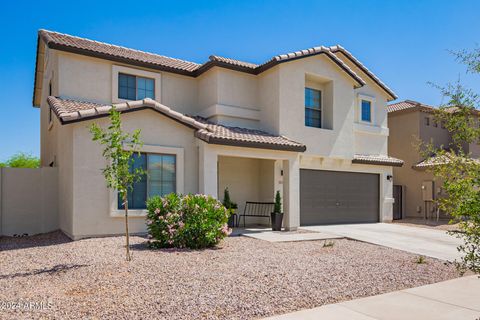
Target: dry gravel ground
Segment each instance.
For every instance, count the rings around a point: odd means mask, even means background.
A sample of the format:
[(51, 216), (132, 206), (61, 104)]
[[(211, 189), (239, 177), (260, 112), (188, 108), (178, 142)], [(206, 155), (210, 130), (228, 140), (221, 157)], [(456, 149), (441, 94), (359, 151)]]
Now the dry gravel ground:
[[(0, 238), (0, 319), (30, 318), (89, 319), (241, 319), (258, 318), (391, 291), (450, 279), (458, 276), (453, 266), (428, 257), (425, 264), (416, 264), (416, 255), (365, 243), (347, 240), (335, 240), (333, 247), (323, 247), (323, 241), (272, 243), (245, 237), (229, 237), (216, 249), (199, 251), (157, 250), (146, 249), (144, 237), (132, 237), (134, 260), (129, 263), (124, 261), (124, 237), (95, 238), (72, 242), (59, 232), (21, 239)], [(44, 310), (7, 310), (11, 302), (44, 302)]]

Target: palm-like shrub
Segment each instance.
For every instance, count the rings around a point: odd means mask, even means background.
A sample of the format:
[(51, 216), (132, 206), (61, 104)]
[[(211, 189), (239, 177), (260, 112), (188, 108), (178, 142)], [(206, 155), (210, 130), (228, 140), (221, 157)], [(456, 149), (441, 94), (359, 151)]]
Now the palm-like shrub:
[(200, 194), (183, 196), (173, 193), (163, 197), (154, 196), (148, 199), (147, 204), (148, 215), (147, 216), (147, 227), (149, 234), (149, 243), (151, 247), (160, 248), (169, 248), (173, 247), (180, 248), (200, 249), (214, 246), (229, 234), (230, 231), (227, 224), (229, 214), (228, 211), (219, 201), (212, 197)]

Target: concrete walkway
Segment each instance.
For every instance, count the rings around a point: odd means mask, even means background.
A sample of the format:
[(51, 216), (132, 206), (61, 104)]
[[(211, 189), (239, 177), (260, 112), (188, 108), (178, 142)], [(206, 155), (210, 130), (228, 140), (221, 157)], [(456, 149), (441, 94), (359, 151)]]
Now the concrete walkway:
[(448, 319), (455, 320), (467, 319), (474, 320), (480, 319), (480, 279), (475, 275), (434, 284), (405, 290), (334, 304), (268, 318), (272, 320), (310, 319), (335, 320), (340, 319), (363, 320), (387, 320), (406, 319), (413, 320), (417, 319), (428, 320), (444, 320)]
[(444, 260), (452, 261), (461, 257), (456, 248), (461, 244), (461, 240), (447, 234), (445, 231), (386, 223), (375, 223), (371, 224), (330, 225), (320, 226), (300, 227), (305, 230), (338, 235), (357, 240), (371, 243), (426, 256)]
[(271, 242), (286, 242), (305, 241), (324, 240), (345, 238), (342, 236), (320, 232), (296, 231), (272, 231), (271, 228), (235, 228), (232, 233), (232, 236), (236, 236), (240, 235)]

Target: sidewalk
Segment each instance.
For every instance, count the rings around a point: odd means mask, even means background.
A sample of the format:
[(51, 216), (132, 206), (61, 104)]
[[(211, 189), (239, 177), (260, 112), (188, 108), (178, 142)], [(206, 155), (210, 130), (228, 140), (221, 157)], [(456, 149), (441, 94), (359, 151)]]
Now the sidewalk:
[(476, 276), (469, 276), (430, 285), (398, 291), (380, 295), (329, 305), (268, 318), (272, 320), (311, 319), (320, 319), (324, 320), (335, 319), (368, 320), (386, 320), (405, 319), (412, 320), (416, 319), (429, 320), (451, 319), (456, 320), (466, 319), (475, 320), (480, 319), (480, 279)]
[(272, 231), (271, 228), (234, 228), (231, 236), (238, 236), (240, 235), (257, 239), (272, 242), (287, 242), (306, 241), (325, 240), (340, 239), (345, 237), (326, 233), (307, 231)]

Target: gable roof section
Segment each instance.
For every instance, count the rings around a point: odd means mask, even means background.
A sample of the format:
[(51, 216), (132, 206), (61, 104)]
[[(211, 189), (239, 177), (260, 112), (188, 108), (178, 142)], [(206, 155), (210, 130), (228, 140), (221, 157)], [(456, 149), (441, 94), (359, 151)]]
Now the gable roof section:
[(346, 57), (361, 70), (370, 78), (391, 97), (391, 100), (394, 100), (398, 98), (396, 94), (372, 72), (356, 58), (347, 50), (341, 46), (339, 45), (335, 45), (337, 46), (332, 46), (328, 49), (333, 53), (340, 52)]
[[(200, 139), (210, 144), (214, 144), (245, 147), (301, 152), (306, 150), (306, 146), (282, 136), (277, 136), (263, 131), (244, 128), (231, 127), (210, 123), (202, 117), (191, 117), (178, 112), (151, 99), (147, 99), (117, 104), (115, 104), (116, 111), (125, 112), (129, 112), (147, 109), (151, 109), (195, 130), (195, 136)], [(112, 106), (85, 101), (81, 101), (49, 96), (47, 102), (62, 124), (72, 123), (107, 116), (110, 111)]]
[(253, 74), (256, 75), (261, 73), (281, 63), (291, 61), (316, 55), (325, 54), (327, 58), (339, 67), (343, 71), (355, 81), (356, 87), (360, 87), (366, 84), (364, 80), (358, 75), (340, 59), (330, 51), (327, 47), (320, 46), (299, 51), (275, 56), (269, 60), (259, 65), (224, 57), (217, 56), (213, 55), (209, 57), (209, 61), (200, 66), (196, 73), (200, 74), (215, 66), (217, 66)]

